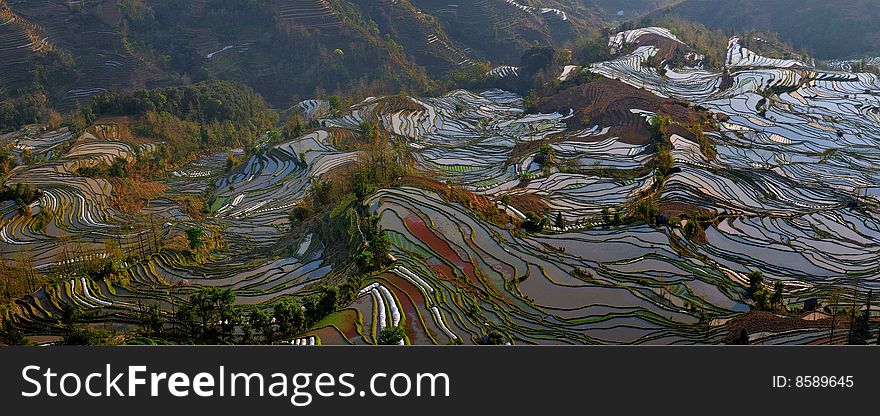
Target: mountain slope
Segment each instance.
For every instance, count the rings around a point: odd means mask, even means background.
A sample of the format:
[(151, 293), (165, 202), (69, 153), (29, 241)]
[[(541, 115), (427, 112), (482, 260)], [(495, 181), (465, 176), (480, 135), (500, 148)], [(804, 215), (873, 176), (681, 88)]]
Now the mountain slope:
[(880, 52), (880, 2), (872, 0), (858, 0), (830, 2), (823, 0), (775, 0), (770, 2), (753, 0), (687, 0), (671, 9), (673, 14), (702, 23), (709, 27), (741, 32), (752, 29), (776, 32), (786, 41), (799, 48), (807, 49), (820, 58), (825, 59)]
[(580, 0), (584, 5), (600, 12), (609, 20), (622, 20), (631, 19), (643, 14), (668, 6), (681, 0)]

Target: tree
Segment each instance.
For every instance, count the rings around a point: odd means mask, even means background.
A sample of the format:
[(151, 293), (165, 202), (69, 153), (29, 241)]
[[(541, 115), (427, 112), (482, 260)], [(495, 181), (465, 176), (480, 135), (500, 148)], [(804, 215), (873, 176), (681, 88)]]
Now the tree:
[(638, 218), (650, 224), (654, 224), (656, 221), (659, 213), (659, 209), (653, 200), (648, 198), (642, 200), (637, 203), (635, 208)]
[(282, 134), (285, 139), (290, 140), (300, 136), (306, 131), (306, 122), (302, 115), (298, 112), (292, 112), (287, 118), (282, 129)]
[(849, 344), (856, 345), (867, 345), (871, 336), (870, 329), (870, 318), (871, 300), (873, 293), (869, 290), (867, 301), (864, 312), (858, 316), (853, 316), (848, 342)]
[(555, 226), (559, 229), (561, 230), (565, 228), (565, 221), (563, 217), (561, 212), (560, 211), (557, 215), (555, 222)]
[(783, 305), (785, 284), (781, 281), (776, 281), (774, 284), (774, 291), (771, 300), (771, 304), (775, 307), (780, 309)]
[(549, 223), (547, 218), (539, 215), (529, 211), (526, 215), (526, 219), (521, 226), (528, 231), (541, 232)]
[(158, 305), (152, 304), (144, 308), (141, 308), (139, 312), (139, 319), (145, 333), (152, 336), (160, 336), (164, 330), (165, 320)]
[(315, 322), (324, 317), (334, 312), (339, 301), (339, 289), (335, 286), (328, 286), (322, 290), (320, 299), (317, 305), (316, 315), (314, 319)]
[(750, 344), (749, 335), (746, 329), (742, 329), (740, 332), (739, 336), (734, 340), (732, 344), (735, 345), (748, 345)]
[(22, 160), (22, 161), (25, 165), (29, 165), (33, 163), (34, 161), (34, 156), (31, 150), (26, 148), (22, 152), (20, 156)]
[(278, 327), (279, 336), (283, 338), (290, 337), (302, 331), (305, 326), (305, 313), (302, 305), (298, 301), (287, 298), (284, 298), (273, 307), (273, 317)]
[(263, 342), (270, 345), (274, 343), (276, 333), (274, 324), (272, 321), (272, 315), (267, 310), (260, 308), (256, 308), (249, 314), (248, 319), (250, 326), (261, 334), (263, 338)]
[(558, 51), (556, 55), (556, 61), (557, 65), (568, 65), (573, 59), (573, 53), (569, 48), (565, 48)]
[(483, 345), (506, 345), (506, 339), (502, 333), (496, 330), (491, 330), (488, 334), (483, 337), (482, 341)]
[(388, 238), (387, 234), (384, 230), (380, 230), (374, 239), (370, 242), (369, 249), (373, 264), (373, 268), (372, 271), (379, 271), (385, 268), (388, 264), (390, 259), (389, 258), (391, 247), (391, 243)]
[(272, 144), (278, 143), (282, 140), (282, 136), (280, 132), (276, 129), (271, 129), (267, 134), (267, 140)]
[(106, 345), (109, 341), (109, 334), (105, 331), (92, 328), (80, 322), (83, 317), (82, 311), (71, 305), (65, 304), (62, 313), (61, 321), (64, 332), (62, 342), (65, 345)]
[(749, 292), (753, 294), (757, 292), (763, 288), (764, 281), (763, 272), (759, 270), (755, 270), (748, 275), (749, 283)]
[(333, 112), (341, 110), (342, 106), (343, 106), (342, 101), (339, 96), (333, 95), (328, 98), (328, 102), (330, 107)]
[(183, 323), (193, 340), (205, 343), (214, 344), (232, 342), (234, 328), (241, 320), (240, 309), (234, 305), (236, 295), (232, 290), (213, 287), (206, 287), (199, 290), (191, 295), (189, 300), (178, 312), (178, 319)]
[(539, 149), (539, 151), (535, 158), (535, 161), (545, 167), (552, 166), (555, 162), (556, 151), (551, 145), (544, 143)]
[(128, 162), (126, 159), (119, 157), (114, 157), (113, 161), (107, 171), (107, 174), (109, 177), (124, 178), (128, 176)]
[(356, 172), (353, 176), (353, 186), (355, 195), (360, 201), (376, 192), (378, 188), (374, 181), (372, 181), (369, 175), (364, 172)]
[(24, 336), (21, 331), (14, 327), (8, 320), (7, 320), (2, 323), (2, 328), (0, 328), (0, 344), (7, 345), (28, 345), (28, 340)]
[(830, 326), (829, 344), (833, 344), (835, 332), (837, 316), (837, 308), (841, 298), (842, 293), (840, 289), (834, 286), (831, 290), (828, 296), (828, 305), (826, 308), (830, 315), (831, 315)]
[(378, 336), (377, 341), (379, 345), (399, 345), (405, 338), (405, 332), (403, 328), (399, 326), (387, 326), (381, 330)]
[(186, 233), (189, 244), (190, 250), (198, 250), (204, 246), (204, 230), (198, 227), (191, 227), (186, 230)]
[(236, 165), (237, 164), (237, 160), (233, 154), (232, 150), (228, 150), (227, 153), (225, 168), (226, 172), (230, 172)]

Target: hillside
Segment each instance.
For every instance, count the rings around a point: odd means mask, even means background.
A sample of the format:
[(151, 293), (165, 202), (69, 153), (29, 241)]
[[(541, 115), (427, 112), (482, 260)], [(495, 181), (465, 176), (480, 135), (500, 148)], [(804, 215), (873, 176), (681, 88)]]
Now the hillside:
[(857, 0), (832, 2), (821, 0), (775, 0), (770, 2), (754, 0), (688, 0), (670, 9), (672, 13), (688, 19), (702, 23), (711, 28), (718, 28), (733, 32), (743, 32), (751, 29), (778, 33), (783, 41), (791, 43), (799, 49), (806, 49), (819, 58), (830, 59), (880, 52), (880, 2), (872, 0)]
[[(305, 100), (280, 132), (275, 114), (253, 89), (226, 80), (100, 95), (81, 114), (81, 124), (59, 128), (28, 127), (1, 136), (0, 276), (6, 276), (0, 313), (5, 325), (42, 342), (84, 343), (74, 330), (91, 332), (93, 342), (112, 327), (123, 343), (378, 344), (389, 326), (403, 329), (396, 344), (709, 344), (729, 342), (743, 333), (751, 344), (821, 344), (841, 341), (828, 333), (829, 310), (863, 304), (870, 290), (880, 290), (877, 274), (880, 189), (877, 74), (817, 68), (804, 59), (769, 57), (753, 46), (754, 36), (707, 41), (693, 31), (643, 26), (611, 35), (601, 47), (603, 58), (559, 66), (559, 50), (543, 46), (527, 52), (520, 73), (551, 85), (523, 95), (498, 89), (456, 90), (431, 96), (399, 93), (373, 96), (349, 105), (338, 100)], [(437, 22), (429, 18), (404, 24), (410, 6), (370, 3), (369, 16), (362, 27), (397, 28), (399, 39), (416, 39)], [(345, 35), (347, 29), (321, 8), (293, 16), (296, 22)], [(217, 57), (237, 58), (254, 49), (228, 48), (192, 40), (214, 38), (199, 30), (186, 42)], [(196, 320), (193, 307), (211, 311), (205, 300), (216, 298), (227, 319)], [(722, 60), (711, 65), (698, 49), (717, 47)], [(232, 7), (216, 14), (240, 13), (244, 23), (247, 9)], [(214, 12), (203, 12), (202, 27), (211, 27)], [(84, 314), (73, 324), (66, 323), (72, 309)], [(225, 40), (245, 34), (245, 23)]]
[(231, 80), (244, 83), (263, 95), (273, 105), (285, 108), (300, 98), (336, 95), (366, 96), (403, 90), (424, 93), (438, 93), (437, 82), (458, 69), (466, 69), (478, 62), (517, 64), (524, 50), (536, 44), (561, 47), (575, 41), (589, 19), (563, 2), (547, 0), (536, 6), (511, 0), (481, 0), (453, 6), (444, 0), (264, 0), (245, 2), (230, 0), (200, 0), (188, 2), (169, 0), (107, 0), (73, 3), (61, 0), (0, 2), (3, 19), (0, 29), (0, 65), (16, 67), (0, 74), (0, 87), (11, 90), (32, 84), (34, 70), (46, 71), (45, 55), (50, 50), (65, 58), (69, 77), (52, 76), (53, 85), (43, 85), (52, 105), (65, 110), (84, 105), (96, 94), (107, 91), (154, 87), (213, 79)]
[(585, 6), (593, 9), (601, 13), (606, 20), (612, 21), (633, 19), (643, 14), (648, 13), (681, 1), (682, 0), (580, 0)]

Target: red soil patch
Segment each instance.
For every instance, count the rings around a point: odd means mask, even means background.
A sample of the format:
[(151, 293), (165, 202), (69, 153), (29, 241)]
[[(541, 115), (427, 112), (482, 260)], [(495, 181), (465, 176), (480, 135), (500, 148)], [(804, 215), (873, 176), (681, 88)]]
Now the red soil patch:
[(414, 214), (410, 214), (403, 217), (404, 224), (408, 230), (431, 251), (435, 252), (443, 258), (452, 263), (465, 274), (469, 281), (475, 284), (479, 282), (475, 274), (473, 264), (461, 258), (457, 252), (444, 240), (438, 237), (425, 223), (420, 217)]
[(484, 196), (475, 194), (459, 187), (447, 185), (435, 180), (419, 176), (404, 176), (397, 182), (401, 185), (406, 186), (411, 186), (431, 191), (436, 193), (446, 201), (459, 204), (475, 212), (482, 218), (496, 225), (503, 226), (509, 223), (511, 219), (507, 214), (498, 209), (494, 201)]

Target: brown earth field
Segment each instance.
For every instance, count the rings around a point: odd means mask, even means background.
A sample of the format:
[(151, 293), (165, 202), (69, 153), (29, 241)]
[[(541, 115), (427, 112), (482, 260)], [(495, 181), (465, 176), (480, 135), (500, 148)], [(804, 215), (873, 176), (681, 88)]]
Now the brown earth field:
[[(630, 111), (636, 109), (669, 115), (674, 123), (690, 125), (696, 122), (702, 123), (705, 116), (683, 102), (659, 97), (647, 91), (630, 86), (618, 80), (602, 79), (596, 81), (569, 88), (543, 101), (538, 108), (543, 113), (558, 111), (566, 115), (571, 108), (575, 111), (575, 115), (566, 121), (568, 128), (573, 130), (594, 127), (592, 126), (611, 127), (607, 135), (620, 137), (621, 141), (631, 144), (649, 144), (652, 134), (644, 117)], [(602, 140), (604, 136), (591, 136), (591, 140)]]

